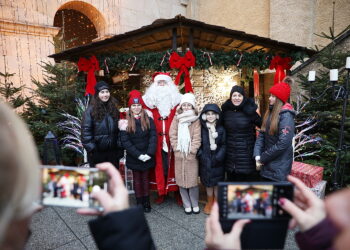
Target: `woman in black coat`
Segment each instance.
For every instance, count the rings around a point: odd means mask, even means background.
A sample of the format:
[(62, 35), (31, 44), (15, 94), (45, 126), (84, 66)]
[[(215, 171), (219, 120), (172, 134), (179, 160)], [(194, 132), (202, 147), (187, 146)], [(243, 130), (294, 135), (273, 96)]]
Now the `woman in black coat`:
[(118, 145), (117, 140), (119, 132), (118, 125), (119, 113), (116, 100), (110, 96), (109, 85), (102, 81), (95, 84), (95, 94), (92, 99), (90, 105), (85, 112), (83, 116), (81, 129), (81, 140), (84, 147), (88, 154), (88, 160), (90, 167), (94, 167), (96, 163), (107, 162), (111, 162), (115, 167), (119, 168), (119, 160), (123, 155), (123, 150)]
[(220, 122), (220, 118), (221, 112), (219, 107), (215, 104), (206, 104), (203, 109), (200, 116), (202, 144), (197, 154), (199, 161), (199, 170), (201, 182), (206, 188), (208, 201), (204, 209), (204, 214), (210, 214), (211, 208), (217, 194), (217, 183), (224, 180), (224, 162), (226, 147), (226, 134), (224, 129)]
[(129, 109), (126, 114), (127, 120), (123, 123), (122, 119), (119, 125), (121, 138), (121, 142), (127, 153), (126, 158), (126, 164), (127, 168), (132, 169), (133, 173), (134, 188), (137, 204), (142, 205), (145, 212), (150, 212), (151, 208), (149, 198), (149, 169), (155, 167), (155, 161), (154, 156), (156, 151), (157, 139), (156, 131), (153, 119), (149, 117), (146, 111), (142, 107), (142, 100), (140, 91), (132, 90), (129, 95)]
[(226, 131), (226, 150), (225, 169), (227, 173), (227, 181), (259, 181), (259, 175), (256, 169), (255, 161), (253, 157), (253, 153), (256, 136), (256, 126), (261, 127), (261, 117), (256, 113), (257, 106), (252, 99), (246, 98), (244, 94), (244, 89), (241, 87), (236, 85), (231, 90), (230, 97), (222, 106), (223, 120), (223, 124)]

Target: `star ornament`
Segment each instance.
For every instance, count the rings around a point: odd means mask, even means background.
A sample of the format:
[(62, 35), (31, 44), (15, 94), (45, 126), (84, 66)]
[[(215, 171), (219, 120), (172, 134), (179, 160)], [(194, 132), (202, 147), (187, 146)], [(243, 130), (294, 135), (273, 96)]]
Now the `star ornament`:
[(287, 128), (283, 128), (285, 129), (282, 129), (282, 133), (285, 135), (286, 135), (290, 132), (289, 131)]

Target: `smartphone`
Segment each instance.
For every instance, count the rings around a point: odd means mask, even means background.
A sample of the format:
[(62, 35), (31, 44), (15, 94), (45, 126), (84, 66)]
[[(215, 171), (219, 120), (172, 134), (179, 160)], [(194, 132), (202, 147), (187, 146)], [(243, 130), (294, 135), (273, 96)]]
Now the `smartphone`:
[(103, 207), (99, 203), (99, 202), (91, 197), (91, 191), (106, 190), (107, 192), (108, 186), (108, 179), (106, 173), (95, 168), (84, 168), (60, 166), (41, 166), (42, 172), (42, 195), (41, 204), (45, 206), (59, 206), (81, 208), (93, 208), (99, 211), (103, 211)]
[(221, 226), (225, 233), (230, 232), (234, 223), (240, 219), (250, 219), (252, 222), (246, 225), (241, 235), (242, 248), (247, 249), (283, 249), (287, 233), (289, 220), (292, 217), (279, 206), (278, 201), (282, 197), (293, 200), (294, 188), (292, 184), (288, 182), (220, 182), (218, 186), (219, 217)]

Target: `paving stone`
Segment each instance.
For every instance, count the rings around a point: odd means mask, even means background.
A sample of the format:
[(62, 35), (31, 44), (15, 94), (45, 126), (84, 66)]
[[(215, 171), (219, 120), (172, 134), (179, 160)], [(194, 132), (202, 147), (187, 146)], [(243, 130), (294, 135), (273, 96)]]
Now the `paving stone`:
[(77, 240), (77, 238), (61, 218), (57, 214), (52, 208), (44, 208), (42, 211), (36, 214), (32, 218), (31, 227), (32, 234), (25, 248), (26, 249), (40, 250), (41, 249), (53, 249), (66, 244), (73, 241)]
[(56, 250), (79, 250), (86, 249), (86, 247), (78, 240), (74, 240), (76, 241), (70, 242), (57, 248), (54, 249)]

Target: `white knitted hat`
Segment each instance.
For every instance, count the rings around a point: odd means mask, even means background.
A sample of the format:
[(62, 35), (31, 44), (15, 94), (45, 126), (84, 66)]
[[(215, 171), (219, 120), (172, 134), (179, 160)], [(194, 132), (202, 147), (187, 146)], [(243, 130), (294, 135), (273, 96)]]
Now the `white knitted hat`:
[(182, 97), (180, 102), (180, 106), (184, 103), (190, 103), (193, 107), (194, 108), (196, 107), (195, 98), (195, 96), (191, 93), (185, 93)]

